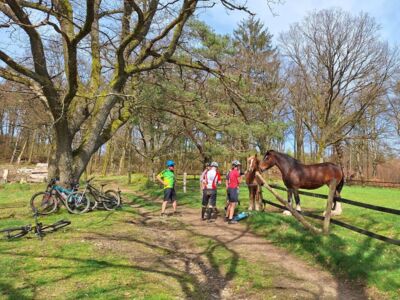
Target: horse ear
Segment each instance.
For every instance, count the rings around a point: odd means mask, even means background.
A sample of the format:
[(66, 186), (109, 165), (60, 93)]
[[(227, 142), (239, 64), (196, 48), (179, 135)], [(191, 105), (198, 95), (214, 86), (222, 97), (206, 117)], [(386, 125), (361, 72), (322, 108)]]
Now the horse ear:
[(258, 153), (256, 153), (254, 157), (257, 158)]

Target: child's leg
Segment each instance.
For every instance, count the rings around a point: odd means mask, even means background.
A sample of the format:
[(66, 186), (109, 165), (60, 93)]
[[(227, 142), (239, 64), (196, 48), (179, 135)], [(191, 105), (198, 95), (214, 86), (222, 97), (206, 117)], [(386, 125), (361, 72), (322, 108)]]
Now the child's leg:
[(162, 204), (162, 207), (161, 214), (164, 214), (165, 212), (168, 201), (164, 200)]
[(227, 217), (231, 220), (232, 220), (234, 213), (236, 205), (236, 202), (231, 202), (229, 208), (229, 217)]
[(176, 212), (177, 206), (177, 202), (175, 199), (172, 204), (174, 213)]

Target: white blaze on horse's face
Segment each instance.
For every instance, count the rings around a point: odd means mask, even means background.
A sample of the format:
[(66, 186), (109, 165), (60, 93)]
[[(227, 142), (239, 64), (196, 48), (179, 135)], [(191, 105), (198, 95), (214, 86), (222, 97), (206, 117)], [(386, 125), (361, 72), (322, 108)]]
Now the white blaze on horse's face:
[(254, 157), (250, 157), (248, 160), (248, 165), (247, 172), (252, 172), (254, 170), (255, 166), (253, 166), (254, 162), (255, 162), (255, 158)]

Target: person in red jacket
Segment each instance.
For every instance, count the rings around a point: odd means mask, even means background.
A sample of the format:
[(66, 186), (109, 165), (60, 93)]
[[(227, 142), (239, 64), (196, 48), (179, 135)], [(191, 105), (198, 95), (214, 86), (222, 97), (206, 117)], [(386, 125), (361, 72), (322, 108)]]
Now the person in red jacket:
[(213, 212), (216, 206), (217, 192), (217, 184), (221, 184), (221, 178), (220, 174), (218, 170), (218, 163), (213, 161), (210, 165), (210, 169), (204, 172), (202, 180), (203, 188), (202, 210), (201, 215), (202, 220), (206, 220), (205, 215), (207, 211), (207, 220), (211, 219), (212, 212)]
[(228, 221), (229, 224), (234, 224), (238, 222), (233, 219), (234, 212), (237, 204), (239, 200), (239, 187), (242, 178), (240, 172), (240, 168), (241, 164), (238, 160), (234, 160), (232, 163), (232, 168), (228, 174), (227, 176), (226, 185), (229, 203), (226, 212), (225, 221)]

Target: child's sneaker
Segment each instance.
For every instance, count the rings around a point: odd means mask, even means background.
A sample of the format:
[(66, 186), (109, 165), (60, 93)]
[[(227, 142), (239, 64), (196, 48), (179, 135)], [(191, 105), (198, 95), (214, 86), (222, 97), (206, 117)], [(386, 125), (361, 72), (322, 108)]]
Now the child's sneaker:
[(233, 219), (231, 220), (230, 221), (229, 219), (228, 224), (236, 224), (239, 222)]

